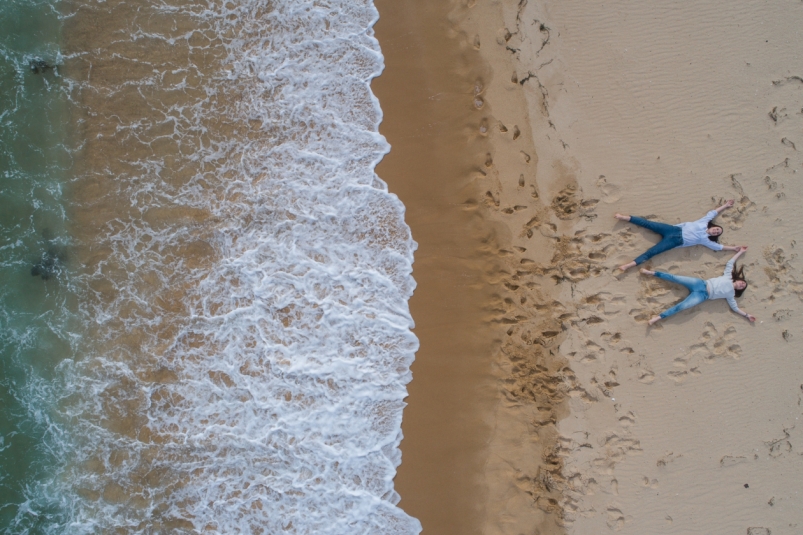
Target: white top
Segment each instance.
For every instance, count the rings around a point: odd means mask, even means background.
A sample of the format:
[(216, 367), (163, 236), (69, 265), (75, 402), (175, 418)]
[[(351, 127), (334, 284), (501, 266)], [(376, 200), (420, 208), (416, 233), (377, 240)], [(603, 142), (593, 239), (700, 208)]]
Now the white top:
[(727, 299), (728, 304), (733, 311), (740, 312), (735, 299), (735, 290), (733, 285), (732, 273), (735, 259), (731, 259), (725, 267), (723, 276), (709, 279), (705, 281), (709, 299), (716, 299), (723, 298)]
[(693, 222), (687, 222), (676, 225), (682, 229), (682, 236), (683, 242), (682, 247), (697, 245), (703, 245), (713, 250), (718, 251), (723, 250), (723, 245), (710, 240), (707, 231), (708, 222), (718, 215), (717, 210), (711, 210), (702, 218)]

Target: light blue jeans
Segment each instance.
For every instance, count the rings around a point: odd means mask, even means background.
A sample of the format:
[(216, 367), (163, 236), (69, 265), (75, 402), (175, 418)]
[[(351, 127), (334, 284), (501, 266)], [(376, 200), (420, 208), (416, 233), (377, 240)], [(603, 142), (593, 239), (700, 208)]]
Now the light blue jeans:
[(651, 221), (637, 216), (630, 216), (630, 222), (656, 233), (662, 236), (662, 240), (657, 244), (635, 259), (636, 265), (639, 265), (656, 255), (666, 251), (683, 245), (682, 228), (664, 223)]
[(695, 306), (708, 299), (708, 293), (706, 284), (704, 280), (698, 278), (675, 275), (663, 272), (655, 272), (655, 276), (662, 279), (682, 285), (689, 289), (690, 293), (684, 300), (660, 314), (661, 319), (669, 317), (679, 312)]

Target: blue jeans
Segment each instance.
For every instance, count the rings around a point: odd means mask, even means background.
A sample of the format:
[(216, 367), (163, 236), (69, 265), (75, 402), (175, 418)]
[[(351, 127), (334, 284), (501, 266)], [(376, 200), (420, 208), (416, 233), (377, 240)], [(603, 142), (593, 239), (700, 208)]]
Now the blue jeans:
[(673, 275), (668, 273), (660, 272), (655, 272), (656, 277), (682, 285), (689, 289), (690, 293), (684, 300), (660, 314), (662, 319), (697, 305), (708, 299), (708, 293), (706, 283), (704, 280), (697, 278)]
[(654, 232), (662, 236), (662, 240), (657, 244), (635, 259), (636, 265), (639, 265), (656, 255), (666, 251), (683, 245), (682, 231), (680, 227), (658, 222), (654, 222), (637, 216), (630, 216), (630, 222)]

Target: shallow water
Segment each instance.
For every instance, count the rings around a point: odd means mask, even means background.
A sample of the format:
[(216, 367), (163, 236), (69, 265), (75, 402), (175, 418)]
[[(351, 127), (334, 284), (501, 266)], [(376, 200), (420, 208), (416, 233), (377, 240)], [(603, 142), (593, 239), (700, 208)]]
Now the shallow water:
[[(407, 303), (415, 284), (410, 276), (414, 243), (403, 220), (403, 207), (373, 172), (388, 147), (377, 131), (382, 112), (367, 83), (382, 70), (382, 56), (370, 28), (378, 15), (368, 1), (210, 2), (203, 4), (110, 1), (94, 3), (64, 1), (46, 12), (62, 31), (52, 50), (61, 67), (37, 77), (17, 66), (16, 89), (25, 75), (55, 102), (44, 120), (19, 119), (53, 145), (52, 163), (14, 182), (23, 191), (43, 191), (27, 213), (6, 189), (2, 198), (23, 211), (3, 220), (4, 246), (10, 247), (12, 230), (26, 245), (16, 245), (3, 288), (8, 324), (42, 323), (29, 335), (31, 351), (18, 334), (6, 343), (15, 365), (5, 376), (24, 376), (35, 359), (36, 371), (16, 397), (28, 433), (29, 467), (19, 474), (16, 502), (25, 504), (7, 515), (11, 532), (93, 533), (115, 529), (123, 533), (187, 532), (254, 533), (417, 533), (420, 524), (397, 508), (392, 479), (398, 464), (402, 402), (416, 345)], [(46, 281), (29, 273), (37, 261), (51, 273)]]

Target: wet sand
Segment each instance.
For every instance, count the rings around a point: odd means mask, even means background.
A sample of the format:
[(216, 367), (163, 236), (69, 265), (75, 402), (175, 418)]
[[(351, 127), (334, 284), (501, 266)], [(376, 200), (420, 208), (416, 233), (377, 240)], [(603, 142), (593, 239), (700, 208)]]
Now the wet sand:
[[(520, 526), (541, 527), (543, 533), (551, 533), (560, 512), (549, 481), (560, 478), (560, 461), (556, 456), (554, 424), (563, 395), (548, 387), (560, 363), (545, 348), (559, 339), (550, 314), (533, 314), (534, 309), (547, 309), (554, 280), (543, 289), (535, 280), (551, 280), (554, 270), (542, 267), (555, 256), (551, 239), (539, 235), (525, 262), (511, 243), (511, 226), (496, 215), (518, 213), (527, 206), (502, 206), (501, 183), (512, 181), (514, 196), (526, 192), (530, 220), (536, 211), (546, 217), (547, 208), (541, 204), (534, 179), (532, 149), (527, 117), (512, 117), (526, 108), (522, 91), (517, 98), (500, 100), (498, 113), (488, 103), (489, 96), (506, 83), (496, 78), (471, 29), (473, 12), (456, 2), (377, 2), (381, 17), (375, 28), (386, 60), (386, 70), (372, 85), (385, 113), (381, 130), (393, 147), (376, 171), (407, 206), (407, 220), (419, 245), (413, 272), (418, 285), (410, 304), (421, 346), (412, 369), (414, 376), (403, 421), (403, 460), (396, 479), (402, 509), (421, 520), (425, 533), (502, 533)], [(524, 348), (539, 339), (539, 349), (528, 353)], [(523, 310), (513, 310), (513, 299)], [(498, 117), (511, 118), (505, 125)]]
[(479, 533), (483, 512), (485, 448), (490, 434), (490, 410), (494, 396), (490, 359), (496, 329), (488, 320), (491, 290), (486, 283), (488, 272), (495, 270), (494, 233), (478, 210), (472, 176), (488, 144), (478, 127), (484, 112), (475, 105), (475, 82), (484, 74), (476, 51), (462, 50), (448, 18), (450, 3), (420, 0), (388, 0), (376, 2), (381, 18), (374, 28), (385, 56), (386, 70), (371, 86), (381, 102), (384, 118), (380, 131), (393, 146), (376, 171), (407, 206), (406, 219), (418, 244), (414, 267), (417, 288), (410, 304), (421, 346), (412, 368), (413, 376), (403, 420), (403, 461), (395, 481), (403, 510), (422, 521), (426, 533)]

